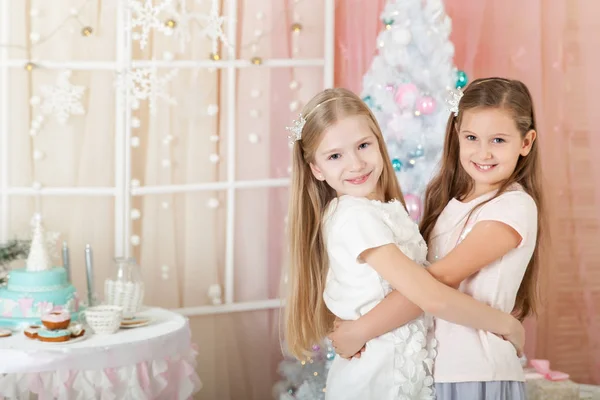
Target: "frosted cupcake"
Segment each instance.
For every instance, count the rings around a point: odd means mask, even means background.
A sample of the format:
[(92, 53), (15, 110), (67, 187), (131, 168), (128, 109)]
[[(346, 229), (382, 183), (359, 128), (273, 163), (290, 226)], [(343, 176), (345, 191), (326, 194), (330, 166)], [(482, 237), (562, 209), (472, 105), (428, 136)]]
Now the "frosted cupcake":
[(70, 323), (71, 318), (69, 312), (65, 310), (59, 311), (53, 311), (43, 316), (41, 320), (43, 325), (47, 328), (51, 330), (62, 329), (67, 329)]

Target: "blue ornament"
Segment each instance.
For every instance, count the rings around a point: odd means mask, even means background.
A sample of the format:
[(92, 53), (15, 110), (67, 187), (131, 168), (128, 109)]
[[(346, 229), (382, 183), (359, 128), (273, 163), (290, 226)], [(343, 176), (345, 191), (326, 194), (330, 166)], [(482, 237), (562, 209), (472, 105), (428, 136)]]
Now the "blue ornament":
[(393, 24), (394, 23), (394, 19), (383, 19), (383, 21), (384, 25), (389, 26)]
[(420, 144), (416, 149), (408, 153), (411, 158), (418, 158), (423, 156), (424, 154), (424, 150), (422, 146)]
[(403, 164), (402, 163), (399, 159), (393, 159), (392, 161), (392, 165), (394, 169), (396, 172), (400, 172), (402, 168)]
[(327, 351), (326, 358), (328, 361), (332, 361), (335, 357), (335, 352), (331, 351), (329, 351), (328, 353)]
[(460, 89), (466, 86), (468, 82), (468, 78), (466, 73), (463, 71), (458, 69), (457, 74), (456, 88)]
[(372, 109), (374, 104), (373, 105), (373, 101), (370, 95), (368, 95), (362, 98), (362, 101), (366, 103), (368, 107)]

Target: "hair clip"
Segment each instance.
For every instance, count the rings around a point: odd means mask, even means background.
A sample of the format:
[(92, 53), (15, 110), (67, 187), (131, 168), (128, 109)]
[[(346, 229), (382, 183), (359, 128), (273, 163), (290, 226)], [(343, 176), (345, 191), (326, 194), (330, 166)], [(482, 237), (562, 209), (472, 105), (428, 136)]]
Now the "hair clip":
[(460, 101), (464, 94), (461, 89), (457, 88), (457, 89), (449, 91), (449, 97), (446, 101), (448, 105), (449, 105), (448, 110), (456, 116), (458, 116), (459, 110), (459, 105)]
[(293, 121), (293, 126), (289, 127), (286, 127), (286, 130), (291, 131), (290, 135), (288, 135), (288, 139), (290, 140), (290, 144), (292, 144), (296, 141), (301, 139), (302, 135), (302, 131), (304, 126), (306, 122), (306, 119), (301, 115), (303, 114), (299, 114), (299, 119)]

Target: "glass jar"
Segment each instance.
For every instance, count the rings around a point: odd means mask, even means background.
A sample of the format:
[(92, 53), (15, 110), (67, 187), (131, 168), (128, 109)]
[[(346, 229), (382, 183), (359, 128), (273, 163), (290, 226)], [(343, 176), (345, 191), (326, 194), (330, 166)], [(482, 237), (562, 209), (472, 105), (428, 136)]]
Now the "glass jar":
[(130, 258), (116, 257), (114, 261), (116, 268), (116, 277), (106, 279), (105, 284), (105, 302), (110, 305), (115, 305), (123, 308), (123, 319), (130, 319), (134, 318), (135, 314), (140, 311), (143, 303), (144, 291), (144, 284), (142, 279), (141, 270), (139, 266), (134, 258)]

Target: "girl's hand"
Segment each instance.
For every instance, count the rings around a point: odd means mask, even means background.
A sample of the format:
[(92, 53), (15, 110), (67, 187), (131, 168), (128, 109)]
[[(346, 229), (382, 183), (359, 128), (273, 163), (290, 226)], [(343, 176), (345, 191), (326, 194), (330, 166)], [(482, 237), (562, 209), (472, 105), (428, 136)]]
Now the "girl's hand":
[(513, 317), (513, 323), (509, 335), (501, 335), (502, 338), (510, 342), (515, 348), (517, 352), (517, 356), (520, 358), (523, 354), (525, 341), (525, 330), (523, 326), (520, 321)]
[(353, 357), (360, 358), (361, 353), (365, 350), (366, 339), (362, 335), (360, 329), (355, 325), (356, 321), (345, 321), (336, 319), (334, 325), (334, 331), (328, 335), (337, 354), (344, 358), (348, 359)]

